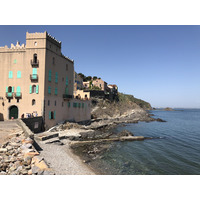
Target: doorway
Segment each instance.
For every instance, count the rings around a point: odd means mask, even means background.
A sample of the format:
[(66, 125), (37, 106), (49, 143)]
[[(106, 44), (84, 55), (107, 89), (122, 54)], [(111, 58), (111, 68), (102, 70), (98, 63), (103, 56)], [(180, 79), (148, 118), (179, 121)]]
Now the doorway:
[(18, 107), (16, 106), (11, 106), (9, 109), (9, 119), (12, 119), (12, 117), (15, 119), (19, 118), (18, 117)]

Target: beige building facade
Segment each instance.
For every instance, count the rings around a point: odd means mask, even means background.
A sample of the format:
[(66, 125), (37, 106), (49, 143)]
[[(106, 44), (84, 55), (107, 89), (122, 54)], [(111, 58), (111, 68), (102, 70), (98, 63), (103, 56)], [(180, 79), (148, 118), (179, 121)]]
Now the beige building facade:
[(0, 115), (2, 119), (6, 120), (14, 118), (27, 117), (31, 115), (43, 117), (46, 127), (49, 128), (62, 121), (67, 120), (75, 121), (77, 122), (90, 120), (90, 101), (77, 100), (73, 98), (74, 88), (74, 61), (64, 56), (61, 52), (61, 43), (51, 36), (46, 32), (42, 33), (30, 33), (26, 32), (26, 45), (17, 43), (16, 45), (11, 44), (11, 49), (6, 46), (0, 48), (0, 73), (2, 78), (0, 88)]

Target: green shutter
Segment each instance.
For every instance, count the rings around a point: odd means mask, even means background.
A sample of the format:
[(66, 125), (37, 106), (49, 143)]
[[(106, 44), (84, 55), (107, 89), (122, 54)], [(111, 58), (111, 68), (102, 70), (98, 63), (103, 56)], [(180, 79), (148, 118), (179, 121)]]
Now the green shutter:
[(36, 94), (40, 93), (39, 92), (39, 85), (36, 85)]
[(32, 92), (32, 85), (30, 85), (29, 90), (30, 95)]
[(58, 83), (58, 72), (56, 72), (55, 77), (55, 83)]
[(55, 88), (55, 95), (59, 94), (58, 93), (57, 88)]
[(9, 78), (13, 78), (13, 72), (11, 71), (9, 71)]
[(66, 86), (68, 86), (68, 77), (66, 75)]
[(6, 87), (6, 93), (8, 93), (8, 87)]
[(12, 92), (14, 92), (14, 85), (12, 88)]
[(49, 119), (51, 119), (51, 111), (49, 111)]
[(16, 90), (16, 92), (19, 92), (20, 94), (21, 90), (20, 86), (19, 85)]
[(16, 58), (15, 60), (14, 58), (14, 64), (18, 63), (17, 62)]
[(35, 68), (32, 69), (32, 74), (37, 74), (37, 69)]
[(56, 111), (54, 111), (54, 120), (56, 117)]
[(17, 71), (17, 78), (21, 78), (21, 71)]
[(65, 94), (68, 95), (68, 87), (66, 87), (65, 90)]
[(48, 94), (51, 94), (51, 87), (49, 85), (48, 90)]
[(49, 70), (49, 73), (48, 80), (51, 81), (51, 70)]

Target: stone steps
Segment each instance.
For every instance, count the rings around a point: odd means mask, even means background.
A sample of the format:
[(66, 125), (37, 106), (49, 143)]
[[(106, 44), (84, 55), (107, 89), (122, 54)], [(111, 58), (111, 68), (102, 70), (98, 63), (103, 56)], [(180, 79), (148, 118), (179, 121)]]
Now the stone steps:
[(41, 141), (43, 141), (58, 137), (59, 135), (59, 133), (55, 132), (57, 133), (52, 133), (44, 134), (46, 133), (39, 135), (40, 134), (36, 135), (35, 134), (35, 138)]

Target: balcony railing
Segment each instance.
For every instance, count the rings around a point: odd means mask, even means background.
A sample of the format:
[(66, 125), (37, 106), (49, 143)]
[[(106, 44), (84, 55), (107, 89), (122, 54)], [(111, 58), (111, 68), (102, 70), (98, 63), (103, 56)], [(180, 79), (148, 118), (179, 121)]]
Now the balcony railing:
[(9, 98), (13, 98), (13, 92), (6, 92), (6, 97)]
[(32, 67), (39, 67), (39, 60), (31, 60), (31, 63)]
[(31, 81), (38, 81), (38, 75), (36, 74), (31, 74), (30, 77)]
[(73, 97), (73, 95), (63, 94), (63, 99), (72, 99)]
[(16, 92), (15, 94), (15, 98), (22, 98), (22, 93), (20, 92)]

